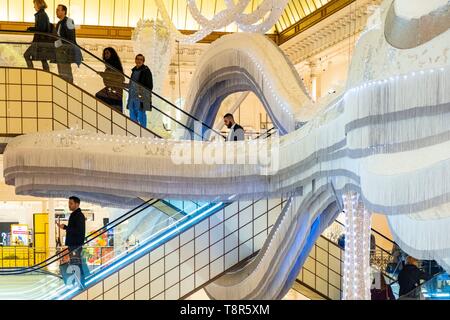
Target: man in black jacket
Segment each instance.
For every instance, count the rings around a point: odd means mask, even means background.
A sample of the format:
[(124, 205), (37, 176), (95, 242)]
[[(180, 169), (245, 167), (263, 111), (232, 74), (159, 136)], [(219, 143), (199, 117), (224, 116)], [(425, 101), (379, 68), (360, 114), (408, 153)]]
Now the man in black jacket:
[(83, 273), (83, 269), (81, 266), (81, 258), (82, 246), (85, 240), (85, 217), (80, 208), (80, 198), (73, 196), (69, 198), (69, 209), (72, 211), (69, 218), (68, 225), (57, 223), (58, 227), (66, 231), (66, 235), (65, 244), (68, 248), (70, 252), (70, 260), (72, 264), (75, 264), (80, 266), (81, 277), (82, 283), (84, 278)]
[(56, 14), (59, 20), (56, 27), (57, 35), (61, 38), (70, 41), (71, 43), (63, 41), (59, 39), (55, 42), (56, 52), (56, 59), (59, 75), (71, 83), (73, 83), (73, 75), (71, 65), (71, 63), (77, 63), (79, 66), (81, 62), (81, 53), (78, 47), (70, 43), (76, 44), (75, 24), (73, 20), (67, 16), (67, 6), (59, 4), (56, 10)]
[(230, 130), (229, 134), (227, 138), (227, 141), (243, 141), (245, 138), (244, 131), (242, 127), (243, 126), (241, 126), (235, 122), (233, 115), (229, 113), (227, 113), (224, 117), (224, 123)]
[(127, 107), (130, 112), (130, 116), (131, 120), (138, 122), (141, 126), (146, 127), (147, 121), (146, 111), (152, 111), (152, 99), (153, 81), (152, 74), (149, 68), (144, 64), (145, 58), (142, 54), (138, 54), (135, 58), (136, 66), (132, 70), (131, 80), (129, 86), (129, 95)]
[(409, 255), (406, 260), (406, 263), (398, 275), (399, 291), (399, 296), (405, 298), (415, 299), (419, 298), (420, 292), (420, 280), (424, 280), (426, 281), (430, 279), (430, 276), (421, 270), (417, 266), (417, 260)]

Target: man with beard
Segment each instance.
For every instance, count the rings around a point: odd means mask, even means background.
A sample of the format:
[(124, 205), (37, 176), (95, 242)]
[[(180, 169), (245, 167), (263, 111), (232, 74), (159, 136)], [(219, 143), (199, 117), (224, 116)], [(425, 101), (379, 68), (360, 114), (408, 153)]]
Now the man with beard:
[(245, 139), (244, 132), (243, 128), (238, 124), (236, 123), (232, 114), (228, 113), (224, 116), (224, 123), (230, 130), (229, 135), (228, 133), (227, 141), (242, 141)]

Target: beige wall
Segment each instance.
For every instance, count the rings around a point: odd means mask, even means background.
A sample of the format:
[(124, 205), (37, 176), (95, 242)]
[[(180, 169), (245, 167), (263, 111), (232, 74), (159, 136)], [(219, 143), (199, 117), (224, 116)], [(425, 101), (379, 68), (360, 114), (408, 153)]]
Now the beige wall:
[[(372, 228), (382, 234), (386, 237), (392, 241), (393, 241), (393, 239), (388, 223), (386, 216), (382, 214), (372, 214)], [(386, 240), (379, 236), (376, 236), (376, 244), (382, 248), (390, 252), (391, 252), (392, 248), (392, 244), (390, 241)]]

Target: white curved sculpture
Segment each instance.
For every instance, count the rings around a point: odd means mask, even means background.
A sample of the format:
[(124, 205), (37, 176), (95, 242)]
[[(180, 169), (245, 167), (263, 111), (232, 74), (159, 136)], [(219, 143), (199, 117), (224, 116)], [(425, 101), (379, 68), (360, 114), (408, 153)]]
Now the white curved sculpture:
[(239, 33), (225, 36), (214, 42), (199, 62), (191, 83), (186, 103), (187, 111), (195, 117), (202, 120), (207, 124), (212, 126), (222, 102), (228, 95), (241, 91), (252, 91), (257, 95), (276, 126), (283, 134), (295, 130), (295, 118), (303, 122), (311, 119), (317, 112), (317, 107), (312, 104), (303, 83), (294, 67), (281, 50), (263, 35), (256, 34)]
[[(250, 142), (224, 143), (214, 142), (167, 141), (139, 138), (132, 139), (70, 131), (19, 137), (9, 144), (4, 154), (5, 182), (15, 185), (18, 193), (56, 195), (68, 192), (87, 192), (116, 196), (134, 196), (203, 199), (249, 198), (279, 194), (299, 195), (298, 203), (280, 217), (267, 243), (254, 264), (235, 274), (241, 281), (229, 278), (227, 283), (219, 283), (209, 287), (215, 298), (277, 298), (288, 285), (291, 274), (279, 272), (276, 268), (263, 274), (257, 271), (276, 264), (285, 270), (296, 270), (312, 221), (324, 210), (329, 210), (327, 216), (331, 217), (338, 209), (332, 206), (335, 199), (348, 190), (360, 192), (368, 209), (388, 215), (395, 239), (406, 246), (411, 245), (411, 254), (436, 258), (443, 263), (450, 255), (450, 243), (447, 230), (450, 225), (447, 210), (442, 210), (450, 201), (450, 64), (450, 31), (440, 33), (427, 42), (411, 49), (398, 49), (389, 44), (385, 37), (385, 19), (392, 2), (388, 0), (383, 3), (380, 25), (365, 32), (357, 44), (350, 71), (347, 91), (336, 102), (299, 129), (282, 137), (275, 137), (263, 143)], [(268, 163), (261, 162), (238, 164), (210, 163), (196, 163), (196, 154), (206, 154), (206, 161), (234, 147), (238, 151), (232, 159), (237, 163), (240, 154), (249, 157), (259, 151), (271, 151)], [(280, 123), (286, 124), (286, 131), (291, 131), (293, 122), (274, 100), (270, 108)], [(278, 97), (284, 108), (296, 106), (295, 97)], [(263, 71), (274, 72), (273, 77), (280, 79), (277, 68), (270, 66)], [(191, 151), (195, 152), (183, 158), (181, 150)], [(282, 87), (276, 87), (282, 95), (288, 91)], [(300, 94), (298, 101), (306, 101), (306, 96)], [(188, 158), (192, 163), (181, 165)], [(288, 238), (296, 233), (300, 238)]]

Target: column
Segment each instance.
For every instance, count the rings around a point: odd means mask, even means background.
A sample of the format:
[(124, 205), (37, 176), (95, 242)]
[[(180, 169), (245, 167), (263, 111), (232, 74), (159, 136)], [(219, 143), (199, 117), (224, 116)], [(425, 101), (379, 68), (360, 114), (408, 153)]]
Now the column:
[(364, 204), (360, 198), (359, 194), (355, 192), (350, 192), (343, 195), (345, 223), (345, 242), (344, 265), (343, 294), (343, 300), (370, 300), (371, 275), (370, 268), (370, 245), (371, 223), (371, 213), (366, 210)]
[(315, 103), (321, 96), (321, 73), (320, 66), (314, 62), (309, 62), (308, 66), (310, 67), (310, 83), (311, 87), (310, 91), (312, 99)]

